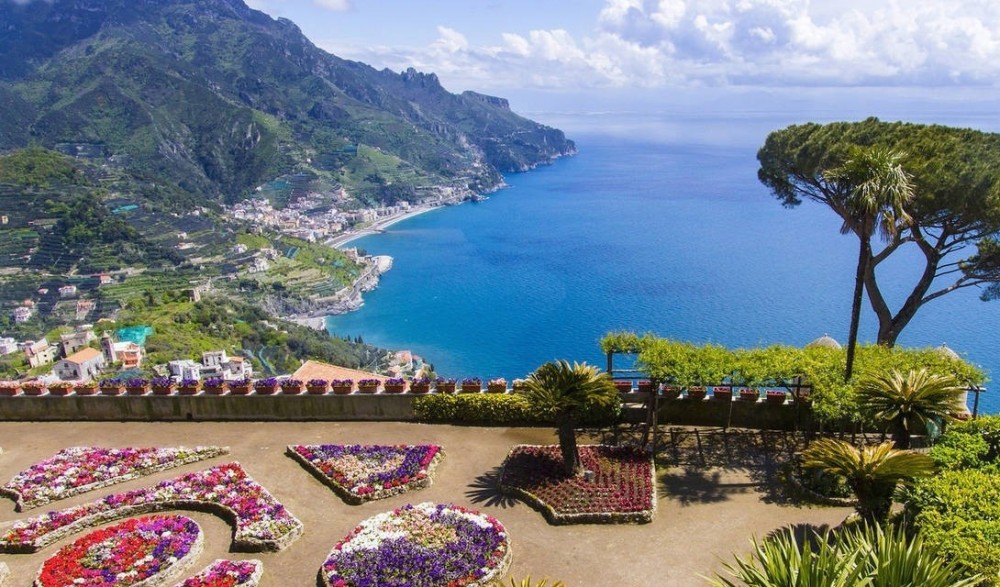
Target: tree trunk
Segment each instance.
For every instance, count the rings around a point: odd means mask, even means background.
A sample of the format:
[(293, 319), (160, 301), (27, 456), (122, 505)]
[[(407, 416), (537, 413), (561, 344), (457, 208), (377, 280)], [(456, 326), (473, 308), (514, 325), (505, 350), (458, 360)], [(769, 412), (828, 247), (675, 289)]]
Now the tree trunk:
[(852, 311), (847, 350), (845, 374), (844, 378), (845, 382), (849, 382), (852, 376), (854, 359), (856, 350), (861, 308), (870, 253), (870, 239), (863, 235), (860, 240), (859, 254), (854, 295), (852, 302)]
[(573, 418), (561, 418), (558, 422), (558, 435), (560, 448), (564, 463), (564, 470), (567, 475), (582, 475), (583, 469), (579, 456), (576, 439), (575, 422)]
[(892, 422), (892, 438), (895, 448), (903, 450), (909, 449), (911, 446), (911, 436), (904, 420), (901, 418)]

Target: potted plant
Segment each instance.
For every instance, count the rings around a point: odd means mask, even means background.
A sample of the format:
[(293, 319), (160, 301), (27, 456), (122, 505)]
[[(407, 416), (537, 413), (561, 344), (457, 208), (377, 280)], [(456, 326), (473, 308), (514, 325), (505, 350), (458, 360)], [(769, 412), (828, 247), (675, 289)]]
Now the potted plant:
[(203, 383), (203, 389), (206, 394), (213, 395), (224, 395), (227, 390), (225, 380), (219, 377), (212, 377), (207, 379)]
[(178, 389), (179, 395), (196, 395), (201, 389), (201, 381), (198, 379), (188, 378), (190, 379), (182, 379), (179, 385)]
[(269, 378), (259, 379), (254, 382), (254, 390), (257, 395), (272, 395), (277, 392), (279, 385), (277, 379), (273, 377), (267, 377)]
[(759, 390), (755, 388), (741, 388), (739, 391), (741, 401), (750, 401), (755, 402), (760, 399)]
[(305, 391), (305, 384), (302, 380), (289, 378), (281, 381), (280, 386), (283, 394), (288, 395), (298, 395)]
[(784, 404), (788, 396), (786, 392), (778, 390), (767, 390), (765, 393), (765, 400), (768, 404), (772, 404), (779, 405)]
[(482, 382), (480, 378), (476, 377), (465, 378), (462, 382), (461, 389), (462, 393), (480, 393), (482, 390)]
[(306, 387), (308, 394), (313, 395), (324, 395), (328, 393), (330, 389), (330, 383), (328, 380), (320, 378), (315, 378), (308, 381), (307, 380)]
[(353, 379), (335, 379), (331, 381), (332, 390), (335, 395), (348, 395), (352, 393), (354, 384)]
[(444, 378), (438, 377), (435, 382), (437, 393), (454, 394), (456, 391), (457, 380), (453, 378)]
[(36, 380), (29, 381), (25, 381), (20, 385), (25, 395), (30, 396), (38, 396), (42, 395), (47, 391), (47, 387), (44, 382)]
[(674, 385), (664, 385), (661, 391), (661, 394), (664, 398), (669, 399), (675, 399), (679, 397), (681, 392), (681, 387)]
[(707, 389), (703, 386), (690, 386), (687, 390), (687, 399), (694, 400), (704, 400), (707, 394)]
[(379, 379), (371, 378), (366, 378), (358, 381), (358, 389), (359, 393), (366, 394), (373, 394), (377, 392), (380, 381)]
[(713, 389), (713, 398), (717, 400), (724, 401), (732, 401), (732, 387), (728, 386), (714, 386)]
[(653, 391), (653, 385), (651, 381), (647, 380), (640, 380), (637, 384), (638, 391), (641, 392), (648, 393)]
[(102, 395), (113, 395), (111, 396), (121, 395), (124, 391), (124, 384), (120, 379), (113, 378), (109, 379), (104, 379), (98, 384)]
[(170, 395), (176, 390), (176, 383), (169, 377), (155, 377), (150, 382), (153, 394), (156, 395)]
[(248, 395), (253, 385), (252, 380), (246, 377), (239, 379), (230, 380), (226, 382), (232, 395)]
[(405, 392), (406, 382), (403, 378), (393, 377), (385, 380), (384, 385), (385, 393), (391, 393), (396, 394)]
[(507, 389), (507, 382), (505, 378), (493, 378), (488, 381), (487, 385), (487, 389), (488, 393), (506, 393)]
[(513, 380), (512, 385), (512, 392), (521, 392), (527, 389), (527, 379), (518, 378)]
[(75, 395), (86, 396), (95, 395), (98, 390), (98, 386), (97, 382), (90, 380), (92, 381), (79, 381), (74, 386)]
[(57, 396), (67, 396), (74, 389), (74, 383), (67, 381), (59, 381), (53, 383), (48, 386), (48, 391), (50, 395)]
[(19, 382), (15, 381), (0, 381), (0, 397), (11, 397), (20, 395), (21, 391), (21, 386)]
[(614, 382), (615, 389), (620, 393), (630, 393), (632, 390), (632, 381), (623, 381), (619, 380)]
[(429, 392), (430, 388), (430, 378), (425, 377), (411, 379), (410, 386), (410, 393), (417, 394), (425, 394)]

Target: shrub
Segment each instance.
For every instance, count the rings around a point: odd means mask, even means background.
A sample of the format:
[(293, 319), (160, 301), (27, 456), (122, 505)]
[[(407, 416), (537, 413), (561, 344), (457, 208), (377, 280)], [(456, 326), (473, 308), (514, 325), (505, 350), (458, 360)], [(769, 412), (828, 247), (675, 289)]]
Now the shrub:
[(933, 448), (930, 454), (938, 466), (944, 469), (978, 469), (1000, 474), (1000, 416), (985, 416), (977, 419), (959, 423), (949, 427)]
[[(418, 420), (436, 422), (446, 422), (462, 424), (512, 425), (540, 425), (549, 422), (530, 407), (526, 398), (520, 394), (473, 394), (457, 395), (435, 394), (414, 399), (414, 411)], [(595, 426), (616, 424), (621, 413), (621, 405), (616, 405), (611, 409), (604, 409), (589, 407), (580, 415), (581, 424)]]

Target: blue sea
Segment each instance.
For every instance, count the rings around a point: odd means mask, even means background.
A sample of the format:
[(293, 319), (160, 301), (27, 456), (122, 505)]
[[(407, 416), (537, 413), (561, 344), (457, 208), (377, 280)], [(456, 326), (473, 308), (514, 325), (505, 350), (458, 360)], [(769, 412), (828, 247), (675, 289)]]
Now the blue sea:
[[(356, 336), (383, 347), (409, 349), (433, 364), (439, 375), (521, 378), (543, 362), (559, 358), (605, 365), (598, 341), (607, 331), (626, 329), (685, 340), (741, 347), (779, 343), (801, 346), (824, 334), (846, 342), (858, 244), (856, 237), (840, 235), (837, 217), (823, 206), (809, 202), (786, 210), (756, 179), (756, 152), (767, 131), (757, 138), (733, 140), (644, 140), (610, 133), (575, 135), (580, 153), (527, 173), (506, 176), (510, 187), (491, 195), (487, 201), (439, 209), (396, 224), (385, 232), (352, 242), (372, 254), (392, 255), (395, 264), (358, 312), (327, 318), (327, 328), (332, 334)], [(901, 346), (948, 346), (995, 377), (1000, 376), (1000, 302), (981, 302), (978, 290), (966, 288), (924, 305), (899, 339)], [(916, 251), (880, 268), (879, 278), (893, 307), (899, 306), (915, 276)], [(866, 299), (860, 337), (865, 343), (875, 341), (876, 324)], [(980, 410), (1000, 413), (1000, 393), (985, 393)]]

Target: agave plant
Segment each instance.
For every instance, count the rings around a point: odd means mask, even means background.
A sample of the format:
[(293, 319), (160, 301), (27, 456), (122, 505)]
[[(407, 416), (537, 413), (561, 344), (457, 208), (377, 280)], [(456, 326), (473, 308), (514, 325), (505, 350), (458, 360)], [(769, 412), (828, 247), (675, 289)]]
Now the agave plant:
[(859, 384), (857, 398), (861, 409), (878, 421), (888, 424), (891, 429), (896, 448), (909, 449), (912, 430), (919, 424), (926, 428), (929, 422), (935, 419), (946, 421), (954, 419), (952, 414), (962, 410), (961, 399), (963, 389), (954, 377), (929, 373), (926, 368), (910, 371), (906, 374), (896, 371), (883, 375), (870, 376)]
[(719, 576), (708, 580), (715, 587), (897, 587), (905, 585), (927, 587), (974, 587), (985, 580), (977, 575), (970, 576), (959, 567), (940, 556), (937, 547), (927, 545), (919, 534), (909, 538), (904, 529), (893, 526), (887, 527), (864, 524), (839, 531), (813, 531), (810, 537), (800, 542), (789, 528), (758, 542), (755, 538), (753, 551), (747, 559), (737, 557), (736, 563), (723, 565), (732, 578)]
[(887, 518), (891, 506), (893, 494), (898, 483), (909, 481), (916, 477), (932, 475), (935, 465), (929, 455), (894, 449), (892, 442), (858, 448), (846, 442), (830, 438), (824, 438), (815, 441), (801, 453), (803, 468), (816, 468), (845, 477), (858, 501), (856, 509), (864, 520), (881, 521)]

